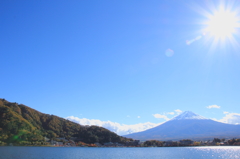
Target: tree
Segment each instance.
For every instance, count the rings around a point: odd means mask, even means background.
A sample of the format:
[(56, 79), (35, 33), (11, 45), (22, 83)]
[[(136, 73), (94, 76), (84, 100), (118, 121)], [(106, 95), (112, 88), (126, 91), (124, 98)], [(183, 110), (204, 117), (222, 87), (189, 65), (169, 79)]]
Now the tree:
[(220, 143), (222, 141), (218, 138), (214, 138), (213, 141), (215, 143)]

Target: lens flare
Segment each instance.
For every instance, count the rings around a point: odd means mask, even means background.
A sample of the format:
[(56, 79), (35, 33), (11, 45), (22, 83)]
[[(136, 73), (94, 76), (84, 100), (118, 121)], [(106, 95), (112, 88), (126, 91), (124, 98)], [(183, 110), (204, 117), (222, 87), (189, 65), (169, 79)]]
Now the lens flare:
[(172, 57), (174, 55), (174, 51), (170, 49), (168, 49), (165, 51), (165, 55), (168, 57)]
[(201, 34), (200, 36), (198, 36), (195, 38), (191, 40), (186, 40), (186, 44), (189, 45), (194, 42), (202, 38)]

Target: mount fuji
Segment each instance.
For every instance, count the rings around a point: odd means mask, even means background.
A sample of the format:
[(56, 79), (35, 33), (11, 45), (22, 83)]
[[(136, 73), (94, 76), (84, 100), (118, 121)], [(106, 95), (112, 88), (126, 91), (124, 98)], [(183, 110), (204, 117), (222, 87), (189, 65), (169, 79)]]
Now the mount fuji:
[(185, 139), (200, 140), (204, 140), (216, 138), (239, 138), (240, 136), (240, 125), (235, 125), (218, 122), (201, 116), (194, 113), (190, 111), (186, 111), (181, 114), (166, 122), (160, 125), (150, 129), (144, 131), (131, 134), (125, 135), (125, 137), (130, 138), (141, 140), (178, 140)]

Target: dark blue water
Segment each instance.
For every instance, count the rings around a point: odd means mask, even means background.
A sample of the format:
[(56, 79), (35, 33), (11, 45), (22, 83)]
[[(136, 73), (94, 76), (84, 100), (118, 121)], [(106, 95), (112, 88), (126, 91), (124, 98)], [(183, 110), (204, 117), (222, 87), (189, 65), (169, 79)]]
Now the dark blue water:
[(70, 147), (0, 147), (0, 158), (3, 159), (159, 159), (163, 158), (176, 159), (182, 158), (183, 159), (204, 159), (208, 158), (215, 159), (219, 158), (234, 159), (240, 159), (240, 146), (232, 147), (228, 146), (228, 147), (219, 146), (217, 147), (176, 147), (144, 148), (92, 148)]

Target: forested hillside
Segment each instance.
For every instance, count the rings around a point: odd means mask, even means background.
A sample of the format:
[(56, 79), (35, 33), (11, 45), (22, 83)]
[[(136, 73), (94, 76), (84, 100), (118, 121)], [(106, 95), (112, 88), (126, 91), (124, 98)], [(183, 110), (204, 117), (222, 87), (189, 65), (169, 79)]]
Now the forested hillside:
[(38, 143), (40, 142), (44, 142), (45, 138), (46, 137), (50, 139), (54, 139), (58, 137), (64, 137), (67, 139), (74, 137), (78, 140), (87, 143), (93, 143), (98, 142), (102, 143), (109, 142), (118, 142), (123, 143), (132, 140), (120, 136), (104, 128), (96, 126), (83, 126), (78, 124), (56, 116), (42, 113), (22, 104), (8, 102), (7, 100), (0, 98), (0, 143), (13, 143), (34, 142)]

